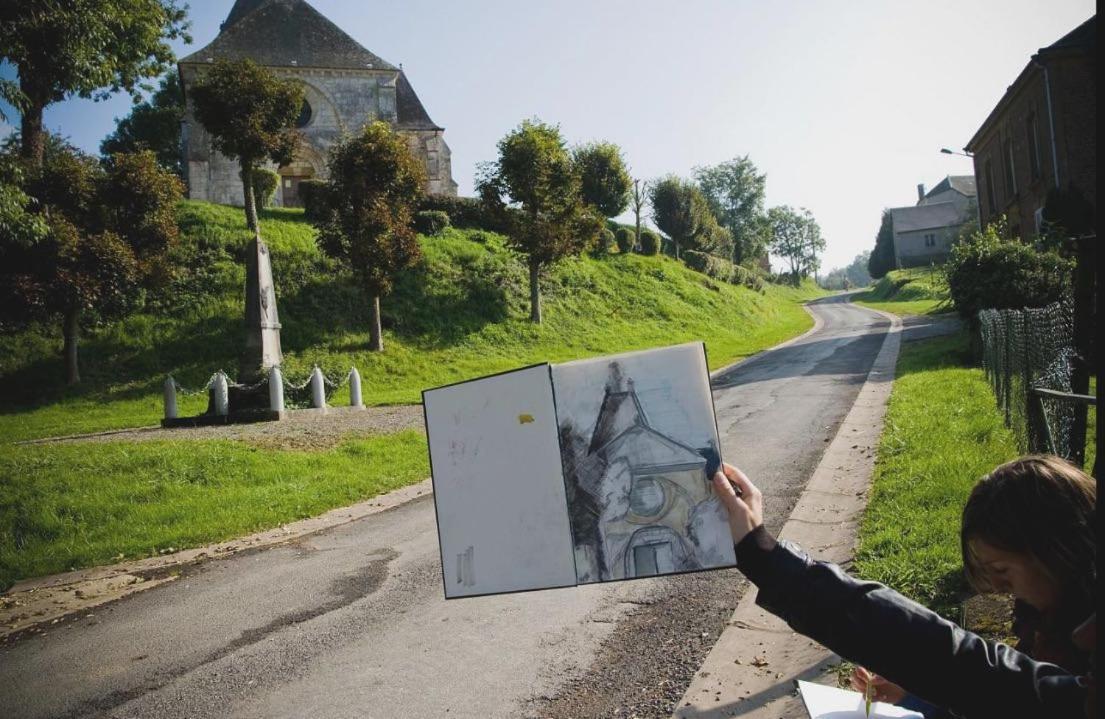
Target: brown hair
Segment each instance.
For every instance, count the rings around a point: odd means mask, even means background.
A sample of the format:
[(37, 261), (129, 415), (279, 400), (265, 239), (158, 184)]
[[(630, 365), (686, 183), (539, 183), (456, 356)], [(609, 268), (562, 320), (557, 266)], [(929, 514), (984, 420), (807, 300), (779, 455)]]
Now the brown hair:
[(1095, 521), (1097, 481), (1066, 461), (1050, 456), (1032, 455), (1003, 464), (981, 479), (974, 488), (963, 510), (961, 540), (965, 568), (968, 580), (978, 591), (989, 591), (991, 585), (971, 545), (972, 540), (981, 540), (998, 549), (1030, 555), (1038, 560), (1057, 583), (1067, 602), (1077, 604), (1092, 603), (1096, 587), (1096, 550)]

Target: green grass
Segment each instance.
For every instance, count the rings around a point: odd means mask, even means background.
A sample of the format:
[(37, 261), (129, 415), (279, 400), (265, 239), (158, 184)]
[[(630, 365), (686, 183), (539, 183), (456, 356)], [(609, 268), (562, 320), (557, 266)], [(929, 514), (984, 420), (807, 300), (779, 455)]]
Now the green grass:
[(965, 590), (959, 541), (961, 511), (975, 482), (994, 467), (1019, 455), (1012, 433), (1004, 425), (991, 389), (981, 370), (970, 366), (967, 334), (960, 334), (904, 344), (897, 366), (897, 376), (888, 406), (869, 503), (862, 522), (855, 568), (859, 576), (880, 581), (949, 617), (958, 618), (958, 606)]
[(947, 285), (941, 268), (915, 268), (892, 271), (882, 278), (871, 288), (854, 296), (853, 301), (861, 305), (903, 316), (923, 315), (951, 311)]
[(0, 590), (15, 580), (210, 543), (269, 528), (355, 502), (425, 478), (429, 474), (425, 438), (420, 432), (407, 431), (396, 434), (347, 441), (331, 451), (319, 452), (261, 449), (230, 441), (76, 443), (27, 446), (0, 445)]
[[(384, 299), (385, 352), (368, 353), (368, 307), (357, 287), (315, 248), (314, 231), (298, 210), (266, 210), (261, 229), (271, 250), (278, 292), (286, 378), (301, 382), (315, 363), (337, 380), (355, 364), (363, 376), (365, 402), (374, 405), (419, 402), (421, 389), (545, 360), (557, 361), (698, 339), (706, 340), (712, 368), (735, 361), (805, 331), (813, 324), (800, 302), (824, 294), (809, 284), (798, 289), (771, 285), (764, 294), (712, 280), (668, 258), (614, 255), (603, 259), (573, 258), (556, 266), (542, 285), (546, 321), (540, 326), (530, 324), (525, 269), (497, 235), (452, 229), (439, 238), (422, 238), (424, 263), (400, 278), (393, 294)], [(0, 439), (10, 441), (156, 424), (162, 414), (161, 385), (168, 372), (186, 387), (200, 387), (217, 368), (235, 376), (242, 335), (242, 251), (249, 238), (241, 209), (188, 201), (179, 210), (183, 239), (174, 261), (181, 271), (170, 290), (150, 298), (144, 311), (90, 331), (81, 344), (82, 385), (73, 391), (61, 385), (60, 336), (53, 326), (0, 337), (0, 381), (6, 389), (0, 404)], [(206, 406), (203, 396), (181, 399), (181, 414), (198, 413)]]

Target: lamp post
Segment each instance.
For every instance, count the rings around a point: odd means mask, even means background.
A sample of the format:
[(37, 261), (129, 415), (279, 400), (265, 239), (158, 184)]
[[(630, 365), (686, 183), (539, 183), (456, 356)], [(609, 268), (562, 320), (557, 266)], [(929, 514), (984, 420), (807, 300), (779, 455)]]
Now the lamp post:
[(958, 155), (970, 158), (974, 157), (973, 153), (965, 152), (960, 152), (954, 151), (948, 148), (941, 148), (940, 152), (944, 154), (954, 155)]

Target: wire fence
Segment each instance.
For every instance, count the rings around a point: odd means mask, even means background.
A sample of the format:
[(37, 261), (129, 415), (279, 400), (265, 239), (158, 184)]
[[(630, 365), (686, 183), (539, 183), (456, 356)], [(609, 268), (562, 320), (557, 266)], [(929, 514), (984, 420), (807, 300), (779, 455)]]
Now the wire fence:
[[(1072, 382), (1077, 355), (1074, 342), (1073, 306), (1070, 301), (1062, 301), (1041, 308), (1033, 309), (982, 310), (979, 314), (983, 364), (1008, 427), (1012, 430), (1020, 447), (1029, 452), (1049, 453), (1081, 463), (1085, 439), (1085, 404), (1071, 400)], [(1077, 422), (1079, 413), (1083, 413), (1083, 421)]]

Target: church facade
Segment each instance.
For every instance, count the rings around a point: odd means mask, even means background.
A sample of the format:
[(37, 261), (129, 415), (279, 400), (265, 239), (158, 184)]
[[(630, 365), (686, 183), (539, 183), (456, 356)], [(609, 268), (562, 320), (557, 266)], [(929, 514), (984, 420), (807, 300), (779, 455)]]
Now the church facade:
[[(457, 184), (452, 180), (450, 150), (443, 137), (444, 129), (432, 121), (400, 66), (396, 67), (368, 51), (303, 0), (236, 0), (217, 37), (207, 46), (181, 60), (178, 67), (185, 96), (207, 66), (219, 59), (251, 59), (282, 77), (302, 83), (306, 99), (296, 123), (302, 139), (292, 164), (271, 168), (281, 175), (274, 201), (279, 206), (300, 206), (299, 183), (307, 179), (326, 179), (326, 160), (330, 146), (376, 119), (386, 121), (407, 138), (413, 153), (424, 162), (428, 194), (457, 195)], [(238, 163), (215, 151), (204, 128), (195, 119), (189, 102), (185, 116), (182, 139), (189, 198), (242, 206), (244, 201)]]

